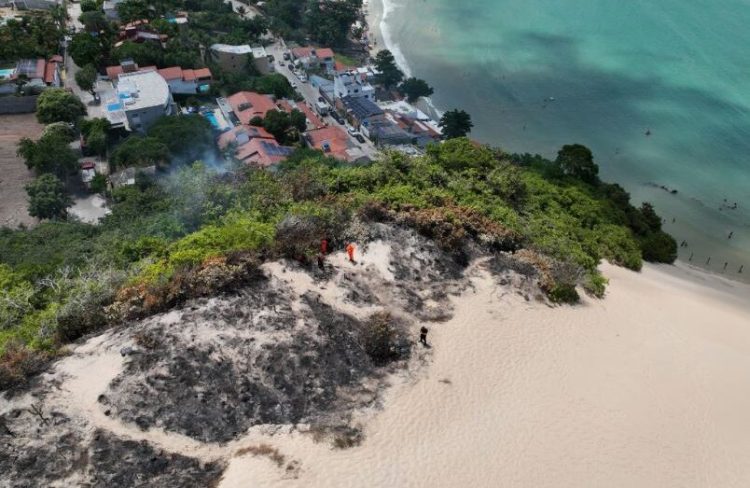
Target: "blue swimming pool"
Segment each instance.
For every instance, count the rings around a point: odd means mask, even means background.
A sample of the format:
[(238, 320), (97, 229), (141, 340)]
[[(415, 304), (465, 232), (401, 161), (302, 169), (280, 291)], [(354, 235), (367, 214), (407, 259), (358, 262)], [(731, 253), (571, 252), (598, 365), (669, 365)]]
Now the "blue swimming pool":
[(116, 102), (118, 103), (111, 103), (107, 105), (107, 110), (111, 112), (114, 111), (122, 110), (124, 108), (123, 107), (122, 103)]
[(4, 79), (9, 78), (14, 74), (15, 70), (15, 68), (12, 68), (8, 69), (0, 69), (0, 79)]
[(215, 129), (220, 131), (221, 127), (216, 118), (215, 114), (212, 112), (203, 112), (202, 114), (211, 124), (214, 128)]

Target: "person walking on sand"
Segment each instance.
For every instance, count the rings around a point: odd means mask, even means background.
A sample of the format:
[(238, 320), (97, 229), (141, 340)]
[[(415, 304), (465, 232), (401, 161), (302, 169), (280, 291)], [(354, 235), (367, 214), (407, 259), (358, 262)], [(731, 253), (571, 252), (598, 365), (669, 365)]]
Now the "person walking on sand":
[(348, 243), (345, 249), (348, 255), (349, 261), (353, 263), (355, 262), (354, 257), (355, 247), (353, 243)]
[(419, 342), (423, 344), (424, 346), (428, 346), (427, 340), (427, 336), (428, 330), (425, 326), (422, 326), (420, 330), (420, 337)]

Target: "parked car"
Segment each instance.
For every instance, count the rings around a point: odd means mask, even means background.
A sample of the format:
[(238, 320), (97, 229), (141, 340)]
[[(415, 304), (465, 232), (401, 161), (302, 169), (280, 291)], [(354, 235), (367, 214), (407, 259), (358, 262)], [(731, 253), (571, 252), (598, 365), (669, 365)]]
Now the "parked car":
[(287, 67), (290, 71), (294, 71), (294, 65), (290, 63), (290, 64), (287, 65)]
[(283, 59), (286, 60), (290, 60), (291, 57), (289, 52), (284, 52), (283, 55)]
[(366, 140), (362, 134), (358, 133), (353, 136), (356, 138), (358, 142), (363, 143), (367, 142), (366, 141)]
[(350, 126), (348, 126), (347, 129), (348, 133), (353, 136), (355, 136), (360, 133), (354, 127)]
[(332, 111), (331, 114), (330, 114), (333, 119), (340, 124), (343, 124), (344, 122), (340, 115), (335, 111)]

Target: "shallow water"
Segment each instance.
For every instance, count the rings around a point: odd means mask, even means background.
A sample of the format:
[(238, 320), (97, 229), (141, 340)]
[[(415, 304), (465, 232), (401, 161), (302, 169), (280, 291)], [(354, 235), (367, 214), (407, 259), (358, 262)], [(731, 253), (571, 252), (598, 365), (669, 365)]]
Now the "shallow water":
[[(726, 0), (721, 2), (664, 0), (660, 2), (600, 0), (596, 1), (482, 0), (455, 2), (448, 0), (385, 0), (384, 34), (397, 56), (413, 75), (427, 79), (436, 89), (432, 100), (439, 109), (462, 108), (471, 113), (475, 126), (472, 136), (514, 152), (537, 152), (550, 157), (565, 143), (579, 142), (592, 148), (606, 180), (617, 181), (629, 190), (636, 201), (652, 201), (665, 219), (665, 229), (689, 246), (680, 249), (680, 258), (687, 261), (693, 253), (692, 263), (735, 278), (750, 279), (750, 268), (738, 275), (739, 265), (750, 267), (750, 82), (747, 48), (750, 43), (750, 3), (746, 0)], [(676, 195), (660, 189), (661, 185), (678, 190)]]

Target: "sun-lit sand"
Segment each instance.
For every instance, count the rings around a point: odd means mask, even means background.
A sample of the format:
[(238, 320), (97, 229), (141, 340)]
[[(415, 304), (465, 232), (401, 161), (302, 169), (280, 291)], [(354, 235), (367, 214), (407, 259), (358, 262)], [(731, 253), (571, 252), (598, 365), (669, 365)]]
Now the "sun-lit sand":
[[(471, 284), (449, 304), (426, 301), (428, 316), (452, 316), (447, 322), (428, 322), (430, 350), (417, 345), (408, 369), (395, 369), (384, 385), (375, 381), (369, 391), (383, 394), (370, 408), (355, 411), (351, 424), (363, 429), (363, 443), (347, 449), (333, 449), (331, 439), (318, 440), (307, 425), (258, 425), (229, 442), (205, 442), (156, 426), (145, 429), (111, 414), (99, 395), (117, 395), (110, 387), (129, 360), (119, 352), (133, 344), (131, 328), (113, 329), (78, 346), (43, 377), (48, 393), (39, 400), (29, 393), (0, 404), (0, 415), (12, 409), (28, 410), (34, 402), (43, 401), (45, 412), (55, 411), (69, 419), (66, 429), (86, 438), (101, 430), (124, 440), (144, 441), (158, 450), (225, 466), (219, 488), (273, 487), (748, 487), (750, 478), (750, 287), (683, 267), (646, 266), (640, 274), (604, 264), (610, 284), (605, 300), (585, 299), (582, 305), (551, 307), (490, 274), (487, 260), (478, 260), (465, 272)], [(366, 317), (381, 306), (409, 313), (397, 287), (392, 243), (377, 240), (357, 253), (358, 265), (348, 263), (343, 251), (330, 256), (329, 263), (338, 270), (328, 282), (315, 281), (304, 271), (277, 262), (262, 266), (269, 278), (286, 284), (294, 297), (316, 292), (320, 301), (351, 316)], [(174, 310), (156, 319), (204, 342), (237, 330), (182, 320), (184, 311)], [(347, 298), (353, 279), (368, 283), (378, 300), (354, 302)], [(54, 445), (60, 432), (52, 428), (26, 441), (30, 444)], [(84, 482), (84, 473), (78, 472), (49, 486), (74, 486)], [(35, 419), (30, 414), (13, 420), (12, 427), (19, 432)], [(268, 331), (256, 336), (260, 342), (273, 343), (281, 332)], [(302, 321), (303, 304), (297, 300), (291, 305)], [(422, 323), (414, 316), (411, 321), (414, 335)], [(417, 295), (428, 285), (413, 282)]]
[(680, 268), (647, 266), (640, 274), (607, 265), (603, 268), (611, 283), (606, 300), (586, 300), (580, 307), (552, 307), (527, 301), (505, 288), (499, 288), (480, 267), (475, 272), (474, 289), (455, 301), (454, 319), (431, 327), (432, 358), (413, 378), (401, 380), (388, 392), (382, 409), (363, 414), (365, 441), (358, 447), (339, 451), (299, 433), (258, 437), (301, 465), (296, 477), (288, 476), (267, 458), (247, 456), (233, 458), (222, 480), (221, 488), (255, 486), (318, 487), (744, 487), (750, 484), (750, 288)]

